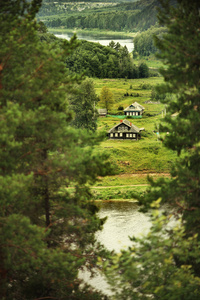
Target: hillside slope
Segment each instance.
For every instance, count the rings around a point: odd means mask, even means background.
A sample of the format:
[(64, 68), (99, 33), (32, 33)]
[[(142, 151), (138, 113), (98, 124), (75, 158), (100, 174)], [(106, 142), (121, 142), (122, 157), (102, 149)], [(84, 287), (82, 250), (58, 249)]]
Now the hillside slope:
[[(101, 3), (92, 1), (88, 2), (75, 2), (65, 3), (60, 1), (58, 2), (50, 3), (44, 2), (44, 3), (38, 17), (42, 17), (44, 22), (47, 27), (61, 27), (66, 29), (70, 29), (74, 28), (79, 29), (97, 29), (117, 31), (132, 31), (134, 32), (146, 30), (157, 23), (157, 8), (159, 5), (159, 0), (140, 0), (140, 1), (117, 3), (116, 1), (112, 2), (101, 2)], [(176, 0), (171, 0), (171, 4), (175, 5)]]

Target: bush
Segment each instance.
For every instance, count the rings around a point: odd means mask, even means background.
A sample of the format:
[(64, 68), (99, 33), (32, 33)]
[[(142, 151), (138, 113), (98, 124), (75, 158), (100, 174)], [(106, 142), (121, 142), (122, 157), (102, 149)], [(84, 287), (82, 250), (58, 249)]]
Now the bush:
[(146, 89), (144, 90), (151, 89), (151, 85), (146, 83), (144, 83), (140, 85), (141, 89)]
[(118, 115), (122, 116), (123, 114), (124, 116), (124, 112), (122, 111), (118, 111)]
[(150, 77), (159, 77), (162, 75), (158, 72), (153, 70), (151, 70), (149, 74)]

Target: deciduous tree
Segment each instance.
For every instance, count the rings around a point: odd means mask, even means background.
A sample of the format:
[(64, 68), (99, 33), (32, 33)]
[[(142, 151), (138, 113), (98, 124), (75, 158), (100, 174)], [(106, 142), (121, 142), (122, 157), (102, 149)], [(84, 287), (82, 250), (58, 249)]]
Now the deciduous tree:
[(99, 104), (102, 108), (106, 108), (108, 112), (112, 107), (113, 103), (114, 103), (113, 96), (112, 92), (105, 86), (104, 86), (101, 91), (100, 96), (100, 100)]

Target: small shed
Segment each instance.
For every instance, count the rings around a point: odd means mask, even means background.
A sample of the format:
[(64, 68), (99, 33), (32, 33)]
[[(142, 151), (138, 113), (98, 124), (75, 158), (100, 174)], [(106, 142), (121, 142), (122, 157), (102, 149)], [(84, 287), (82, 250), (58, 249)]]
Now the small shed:
[(126, 139), (137, 140), (141, 138), (140, 132), (145, 129), (140, 129), (129, 121), (125, 119), (126, 120), (121, 120), (119, 124), (116, 125), (108, 131), (108, 135), (110, 139)]
[(99, 109), (97, 110), (99, 115), (100, 116), (106, 116), (107, 114), (107, 109)]
[(143, 113), (145, 108), (143, 106), (136, 102), (132, 103), (131, 105), (124, 109), (124, 115), (129, 116), (141, 116)]

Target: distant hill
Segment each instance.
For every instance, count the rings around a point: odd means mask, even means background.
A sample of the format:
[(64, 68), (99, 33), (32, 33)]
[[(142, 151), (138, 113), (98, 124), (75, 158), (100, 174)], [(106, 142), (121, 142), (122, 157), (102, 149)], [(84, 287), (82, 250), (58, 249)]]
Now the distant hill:
[[(125, 1), (121, 3), (122, 1), (89, 1), (85, 2), (73, 1), (62, 1), (60, 0), (56, 2), (44, 1), (44, 2), (40, 12), (39, 11), (38, 17), (42, 17), (43, 21), (47, 27), (59, 27), (69, 29), (77, 28), (84, 29), (100, 29), (104, 30), (137, 32), (146, 30), (157, 23), (157, 7), (160, 5), (158, 0)], [(171, 4), (175, 4), (177, 0), (171, 0)]]

